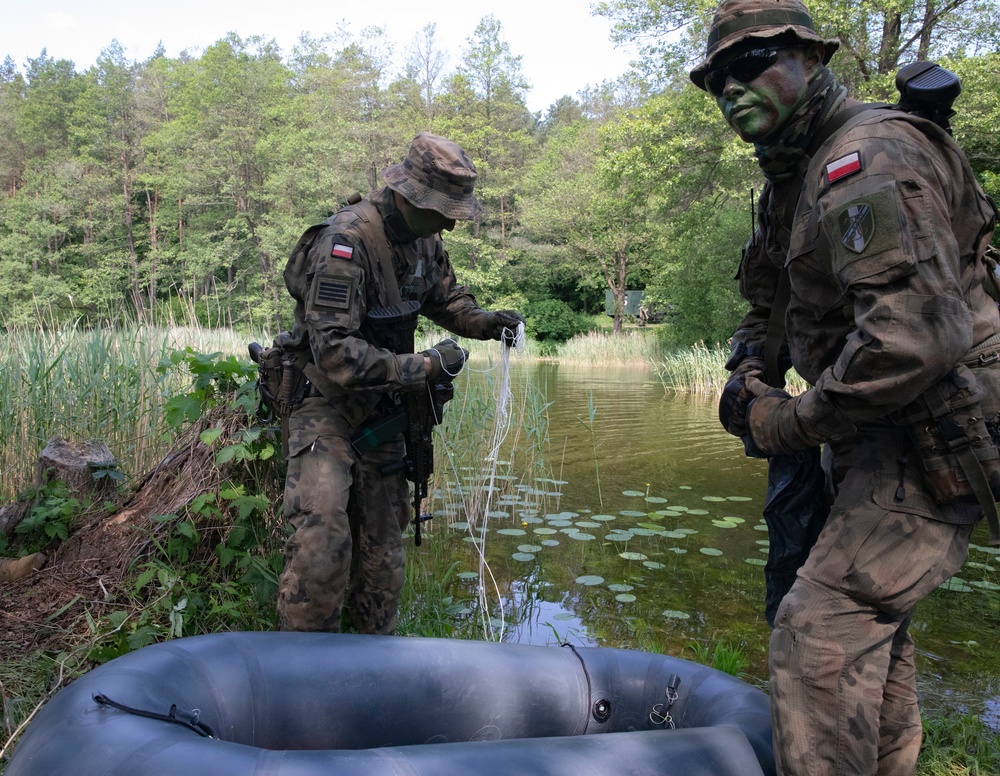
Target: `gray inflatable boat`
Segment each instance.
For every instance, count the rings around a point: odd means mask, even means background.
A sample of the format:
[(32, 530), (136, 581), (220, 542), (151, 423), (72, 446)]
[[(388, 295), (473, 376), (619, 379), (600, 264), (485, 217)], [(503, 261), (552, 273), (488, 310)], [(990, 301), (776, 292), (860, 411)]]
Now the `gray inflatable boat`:
[(469, 774), (496, 776), (608, 776), (615, 774), (670, 776), (749, 776), (774, 773), (769, 703), (765, 693), (715, 669), (668, 656), (607, 648), (549, 647), (459, 640), (339, 634), (247, 632), (196, 636), (153, 645), (115, 659), (74, 681), (46, 704), (26, 730), (6, 769), (6, 776), (201, 776), (454, 776)]

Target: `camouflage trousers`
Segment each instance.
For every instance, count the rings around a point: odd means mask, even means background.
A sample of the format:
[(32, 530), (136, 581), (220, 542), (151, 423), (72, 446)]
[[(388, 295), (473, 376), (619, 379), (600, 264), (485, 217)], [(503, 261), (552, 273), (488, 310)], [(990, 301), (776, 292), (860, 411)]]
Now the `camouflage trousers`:
[[(834, 505), (818, 540), (778, 610), (770, 645), (771, 700), (777, 772), (786, 776), (909, 775), (915, 770), (922, 734), (915, 680), (914, 645), (908, 630), (914, 605), (955, 573), (966, 559), (976, 506), (939, 507), (929, 500), (901, 445), (877, 446), (841, 468)], [(955, 523), (930, 518), (932, 512)]]
[(401, 437), (359, 456), (350, 443), (343, 422), (323, 399), (308, 399), (290, 418), (288, 471), (285, 484), (284, 515), (294, 529), (285, 546), (284, 568), (279, 580), (278, 603), (279, 626), (282, 630), (339, 632), (345, 608), (354, 629), (362, 633), (392, 634), (395, 630), (399, 597), (405, 575), (405, 557), (402, 534), (409, 520), (408, 485), (403, 474), (382, 475), (379, 467), (402, 460), (404, 451)]

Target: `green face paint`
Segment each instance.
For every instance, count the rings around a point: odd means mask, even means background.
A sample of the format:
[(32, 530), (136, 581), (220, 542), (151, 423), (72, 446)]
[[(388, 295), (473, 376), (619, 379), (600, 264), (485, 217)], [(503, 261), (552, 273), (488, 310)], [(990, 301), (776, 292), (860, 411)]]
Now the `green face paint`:
[(798, 49), (789, 49), (781, 52), (777, 62), (747, 83), (743, 83), (729, 76), (721, 93), (715, 99), (727, 122), (745, 142), (762, 143), (781, 129), (805, 97), (808, 87), (808, 80), (805, 59)]
[(401, 211), (408, 227), (419, 238), (429, 237), (442, 231), (451, 231), (455, 225), (455, 221), (432, 209), (416, 208), (411, 205)]

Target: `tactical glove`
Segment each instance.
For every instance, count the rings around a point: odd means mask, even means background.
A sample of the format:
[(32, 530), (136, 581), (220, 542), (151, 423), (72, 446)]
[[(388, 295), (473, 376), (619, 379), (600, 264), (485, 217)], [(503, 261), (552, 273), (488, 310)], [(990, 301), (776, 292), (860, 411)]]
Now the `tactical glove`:
[(427, 378), (427, 382), (434, 382), (442, 379), (449, 380), (458, 375), (464, 366), (469, 352), (462, 348), (453, 339), (447, 339), (436, 344), (433, 348), (423, 351), (422, 354), (430, 359), (431, 365), (431, 371)]
[(486, 323), (485, 333), (488, 338), (502, 341), (505, 345), (513, 345), (516, 338), (519, 325), (526, 321), (521, 314), (513, 310), (503, 310), (490, 313)]
[(756, 397), (746, 386), (746, 378), (751, 375), (759, 377), (761, 373), (757, 363), (749, 359), (743, 362), (750, 368), (735, 370), (727, 382), (719, 399), (719, 418), (722, 425), (728, 433), (738, 437), (746, 436), (746, 417), (748, 405)]
[(767, 458), (780, 454), (799, 452), (818, 443), (801, 425), (796, 415), (796, 400), (786, 392), (768, 385), (752, 375), (746, 377), (746, 387), (754, 396), (749, 405), (746, 415), (746, 435), (744, 439), (747, 454), (754, 457)]

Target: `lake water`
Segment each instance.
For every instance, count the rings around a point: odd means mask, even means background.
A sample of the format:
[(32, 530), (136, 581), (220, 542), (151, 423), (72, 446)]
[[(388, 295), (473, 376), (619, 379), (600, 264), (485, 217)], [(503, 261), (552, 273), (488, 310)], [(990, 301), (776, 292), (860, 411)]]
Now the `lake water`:
[[(654, 374), (644, 369), (602, 369), (586, 366), (514, 363), (511, 372), (517, 406), (530, 393), (534, 408), (516, 412), (488, 506), (468, 504), (485, 493), (482, 459), (452, 462), (451, 473), (439, 473), (435, 518), (418, 553), (439, 575), (452, 566), (457, 575), (451, 583), (457, 618), (476, 618), (488, 608), (495, 636), (522, 643), (596, 645), (661, 651), (689, 658), (722, 642), (740, 648), (749, 658), (748, 679), (765, 683), (769, 630), (763, 618), (763, 566), (768, 538), (760, 517), (766, 483), (766, 462), (745, 458), (740, 443), (720, 429), (714, 399), (666, 392)], [(970, 707), (996, 726), (1000, 719), (1000, 659), (994, 646), (1000, 615), (996, 582), (1000, 579), (1000, 558), (985, 548), (986, 530), (979, 526), (967, 564), (953, 590), (939, 590), (919, 605), (911, 627), (918, 651), (918, 681), (925, 705)], [(448, 411), (479, 425), (478, 438), (489, 435), (489, 423), (484, 406), (464, 406), (458, 397)], [(470, 376), (457, 382), (457, 394), (480, 395), (487, 406), (491, 392), (473, 362)], [(487, 565), (481, 565), (477, 546), (482, 548)]]

